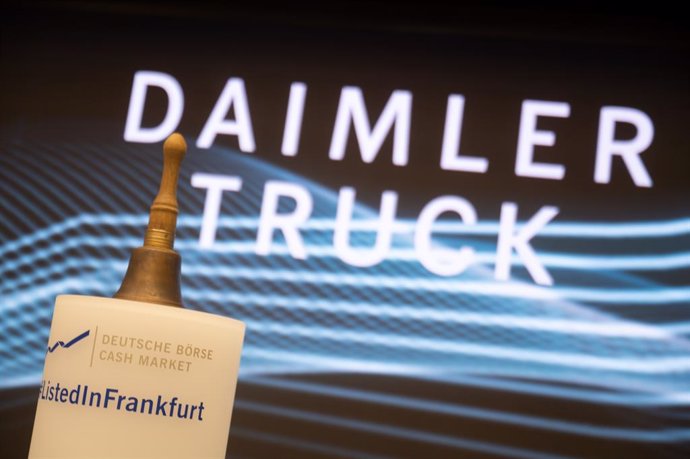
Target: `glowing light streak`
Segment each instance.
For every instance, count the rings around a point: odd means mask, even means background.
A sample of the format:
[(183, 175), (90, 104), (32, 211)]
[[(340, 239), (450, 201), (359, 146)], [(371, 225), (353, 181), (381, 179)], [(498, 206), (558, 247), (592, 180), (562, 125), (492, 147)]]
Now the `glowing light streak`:
[(502, 412), (497, 410), (464, 406), (460, 405), (419, 399), (407, 396), (404, 397), (376, 392), (329, 386), (322, 384), (297, 381), (262, 378), (251, 378), (249, 382), (260, 386), (326, 396), (407, 409), (489, 421), (573, 434), (596, 437), (632, 441), (677, 441), (690, 439), (690, 429), (675, 429), (651, 430), (597, 426), (529, 415)]
[(626, 372), (641, 374), (664, 374), (690, 371), (690, 356), (669, 357), (656, 355), (650, 358), (613, 356), (607, 357), (582, 354), (501, 346), (490, 344), (478, 344), (391, 334), (343, 329), (325, 329), (320, 326), (311, 326), (293, 325), (245, 320), (247, 327), (255, 333), (272, 333), (315, 339), (404, 349), (422, 350), (447, 354), (456, 354), (478, 356), (494, 359), (504, 359), (568, 367)]
[(456, 279), (338, 273), (314, 272), (307, 271), (240, 268), (232, 268), (220, 266), (188, 266), (183, 271), (183, 275), (212, 277), (217, 278), (246, 278), (256, 280), (366, 287), (381, 289), (386, 288), (402, 291), (413, 290), (452, 293), (464, 293), (500, 297), (514, 297), (545, 300), (553, 300), (564, 299), (624, 305), (657, 305), (667, 303), (682, 303), (690, 301), (690, 287), (666, 287), (640, 289), (618, 288), (564, 287), (539, 287), (534, 285), (511, 282), (479, 281), (466, 281), (460, 282)]
[(558, 456), (527, 450), (453, 437), (406, 428), (394, 427), (371, 422), (351, 420), (329, 415), (313, 413), (290, 408), (286, 408), (242, 400), (238, 400), (235, 404), (236, 408), (277, 416), (313, 422), (319, 424), (333, 425), (338, 427), (374, 433), (408, 440), (412, 440), (451, 447), (459, 449), (467, 449), (492, 454), (498, 454), (504, 456), (529, 459), (550, 459), (561, 458), (565, 456)]
[[(683, 236), (690, 233), (690, 217), (680, 219), (643, 222), (589, 223), (577, 222), (552, 222), (540, 231), (539, 236), (601, 239), (612, 238), (651, 238)], [(85, 225), (100, 226), (146, 226), (148, 216), (145, 214), (83, 214), (75, 217), (71, 217), (4, 244), (0, 249), (0, 255), (15, 251), (68, 230)], [(498, 231), (498, 222), (481, 222), (471, 226), (448, 222), (437, 222), (434, 226), (434, 233), (448, 233), (468, 235), (496, 235)], [(218, 223), (218, 227), (238, 229), (256, 229), (258, 222), (258, 216), (236, 217), (220, 216)], [(335, 218), (314, 217), (307, 221), (302, 230), (333, 231)], [(353, 231), (374, 231), (378, 228), (376, 219), (354, 220), (352, 226)], [(415, 220), (397, 220), (393, 228), (395, 232), (403, 234), (414, 232)], [(199, 228), (201, 224), (201, 216), (181, 216), (178, 220), (178, 227), (186, 227)], [(522, 226), (518, 222), (517, 229)]]
[[(417, 306), (394, 305), (394, 304), (343, 301), (328, 299), (315, 299), (281, 295), (269, 295), (228, 292), (223, 294), (224, 302), (275, 308), (295, 309), (313, 312), (318, 312), (348, 314), (356, 316), (370, 316), (380, 318), (391, 318), (425, 322), (428, 321), (497, 327), (513, 329), (523, 329), (552, 332), (570, 335), (588, 335), (610, 337), (623, 337), (666, 340), (671, 338), (672, 334), (665, 330), (620, 319), (613, 320), (602, 317), (602, 322), (597, 322), (590, 316), (586, 320), (545, 318), (486, 313), (467, 313), (450, 310), (424, 309)], [(190, 298), (202, 302), (211, 300), (214, 295), (208, 296), (205, 291), (193, 289), (189, 292)]]

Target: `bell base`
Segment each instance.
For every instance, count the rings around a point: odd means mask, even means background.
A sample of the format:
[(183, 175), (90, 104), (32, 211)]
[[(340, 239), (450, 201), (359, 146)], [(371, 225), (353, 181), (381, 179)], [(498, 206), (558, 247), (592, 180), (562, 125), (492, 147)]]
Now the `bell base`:
[(179, 307), (183, 307), (180, 284), (181, 262), (180, 254), (172, 250), (148, 247), (144, 246), (133, 250), (125, 277), (120, 288), (114, 296), (116, 298)]

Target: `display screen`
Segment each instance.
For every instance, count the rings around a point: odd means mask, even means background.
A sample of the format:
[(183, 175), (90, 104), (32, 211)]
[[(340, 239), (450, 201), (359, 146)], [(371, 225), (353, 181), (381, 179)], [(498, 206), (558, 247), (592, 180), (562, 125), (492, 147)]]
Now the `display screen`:
[(687, 136), (689, 105), (687, 42), (588, 40), (584, 31), (574, 40), (543, 35), (510, 36), (487, 28), (478, 33), (337, 24), (225, 16), (30, 9), (16, 11), (3, 19), (0, 190), (0, 441), (9, 456), (26, 457), (56, 294), (112, 296), (119, 287), (132, 249), (140, 246), (160, 177), (162, 141), (174, 131), (183, 134), (189, 147), (178, 182), (180, 213), (175, 247), (182, 256), (182, 295), (186, 307), (243, 320), (247, 327), (228, 450), (229, 457), (687, 457), (690, 440), (690, 163)]

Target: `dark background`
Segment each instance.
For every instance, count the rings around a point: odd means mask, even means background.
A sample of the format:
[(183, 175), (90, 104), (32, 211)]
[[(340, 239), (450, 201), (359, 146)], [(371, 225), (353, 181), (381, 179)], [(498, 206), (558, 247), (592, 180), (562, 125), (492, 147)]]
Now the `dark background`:
[[(227, 6), (212, 2), (22, 2), (3, 6), (1, 23), (0, 118), (3, 140), (91, 138), (121, 143), (133, 73), (146, 68), (175, 75), (185, 92), (185, 110), (179, 130), (190, 138), (198, 135), (228, 77), (245, 79), (257, 147), (255, 156), (332, 187), (355, 186), (360, 201), (377, 209), (382, 190), (392, 189), (400, 192), (399, 215), (414, 219), (426, 202), (444, 193), (464, 196), (474, 204), (481, 220), (497, 219), (502, 201), (518, 201), (521, 215), (531, 215), (544, 205), (560, 206), (559, 221), (603, 221), (672, 219), (688, 216), (690, 156), (687, 139), (688, 101), (688, 17), (660, 1), (653, 4), (533, 3), (470, 2), (447, 7), (436, 1), (412, 5), (381, 2), (347, 2), (315, 7), (301, 2), (269, 7), (260, 3)], [(422, 442), (389, 442), (375, 431), (351, 439), (348, 429), (324, 429), (305, 421), (276, 422), (276, 418), (243, 411), (235, 410), (232, 432), (280, 424), (273, 443), (246, 435), (233, 440), (232, 454), (238, 457), (333, 457), (340, 445), (388, 457), (452, 457), (458, 450), (437, 445), (430, 455)], [(395, 168), (390, 162), (390, 137), (373, 164), (363, 164), (351, 135), (345, 160), (337, 162), (327, 159), (340, 90), (345, 85), (361, 86), (373, 121), (395, 88), (414, 92), (409, 165)], [(436, 400), (467, 403), (556, 417), (572, 412), (579, 420), (670, 427), (686, 425), (687, 412), (603, 408), (569, 401), (545, 406), (539, 397), (515, 396), (467, 387), (458, 395), (457, 386), (352, 374), (332, 384), (390, 390), (401, 396), (431, 394)], [(599, 109), (605, 105), (630, 106), (646, 112), (655, 123), (655, 139), (642, 158), (654, 181), (654, 188), (636, 188), (620, 160), (614, 161), (612, 184), (595, 184), (593, 178)], [(542, 450), (583, 457), (683, 457), (687, 444), (624, 443), (613, 439), (578, 440), (566, 435), (539, 436), (534, 432), (475, 422), (462, 426), (465, 434), (503, 444), (526, 443)], [(558, 132), (555, 148), (536, 148), (535, 160), (565, 164), (567, 176), (560, 181), (518, 177), (513, 173), (521, 103), (525, 98), (570, 102), (570, 118), (540, 121), (540, 127)], [(461, 151), (490, 159), (487, 174), (441, 171), (439, 165), (446, 101), (450, 92), (466, 95)], [(2, 390), (3, 408), (0, 424), (2, 457), (24, 457), (27, 453), (36, 398), (33, 389)], [(367, 419), (374, 425), (400, 418), (411, 426), (436, 426), (438, 432), (453, 436), (458, 427), (437, 412), (409, 420), (410, 414), (363, 405), (337, 407), (315, 395), (298, 401), (306, 406), (325, 405), (324, 410)], [(289, 87), (294, 80), (309, 84), (299, 154), (292, 159), (281, 156), (280, 147)], [(294, 395), (240, 381), (237, 400), (257, 399), (278, 405)], [(330, 450), (305, 452), (294, 445), (315, 435), (334, 447)], [(159, 120), (165, 99), (150, 94), (145, 120)], [(219, 135), (215, 144), (237, 149), (235, 137)], [(672, 282), (688, 285), (683, 275)]]
[[(501, 202), (518, 195), (523, 203), (561, 206), (561, 219), (608, 219), (612, 207), (633, 218), (660, 218), (658, 202), (667, 201), (676, 214), (664, 207), (665, 217), (678, 217), (688, 208), (671, 202), (677, 194), (690, 191), (686, 173), (689, 163), (684, 130), (677, 128), (687, 112), (687, 32), (681, 16), (664, 7), (525, 4), (519, 7), (497, 3), (444, 6), (434, 2), (417, 7), (376, 2), (346, 2), (339, 6), (311, 8), (303, 4), (272, 8), (177, 2), (50, 2), (8, 11), (3, 16), (3, 88), (2, 127), (12, 126), (23, 134), (68, 120), (124, 126), (133, 72), (146, 68), (172, 74), (185, 92), (185, 111), (178, 130), (197, 137), (228, 77), (244, 78), (258, 147), (256, 155), (301, 173), (308, 172), (334, 187), (351, 184), (368, 204), (377, 206), (384, 188), (401, 192), (401, 211), (415, 217), (425, 202), (442, 193), (462, 195), (474, 203), (481, 201), (480, 218), (497, 218)], [(349, 84), (362, 87), (372, 123), (394, 89), (409, 89), (413, 94), (409, 165), (395, 168), (390, 163), (391, 135), (373, 165), (361, 162), (353, 135), (344, 161), (330, 161), (327, 154), (341, 88)], [(655, 123), (655, 139), (642, 158), (655, 183), (653, 189), (636, 188), (620, 158), (614, 160), (611, 184), (595, 184), (593, 177), (599, 110), (606, 105), (630, 106), (646, 112)], [(549, 180), (515, 176), (514, 169), (521, 103), (525, 99), (563, 101), (572, 104), (569, 119), (541, 119), (538, 127), (558, 133), (555, 147), (536, 147), (535, 160), (566, 165), (564, 180)], [(447, 96), (455, 92), (466, 97), (461, 152), (489, 158), (487, 174), (441, 171), (439, 163)], [(299, 155), (291, 159), (281, 156), (280, 147), (289, 87), (292, 81), (306, 81), (308, 88)], [(151, 90), (144, 121), (158, 122), (165, 102), (161, 90)], [(236, 137), (219, 135), (215, 144), (237, 147)], [(623, 124), (618, 135), (632, 136)]]

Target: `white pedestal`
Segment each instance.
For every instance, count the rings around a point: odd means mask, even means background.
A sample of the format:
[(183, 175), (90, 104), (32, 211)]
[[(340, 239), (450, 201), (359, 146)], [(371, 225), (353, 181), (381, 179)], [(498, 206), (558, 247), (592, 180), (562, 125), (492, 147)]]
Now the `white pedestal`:
[(124, 300), (84, 296), (62, 295), (56, 301), (31, 444), (29, 458), (114, 458), (135, 457), (158, 458), (224, 458), (226, 450), (245, 326), (239, 321), (196, 311)]

